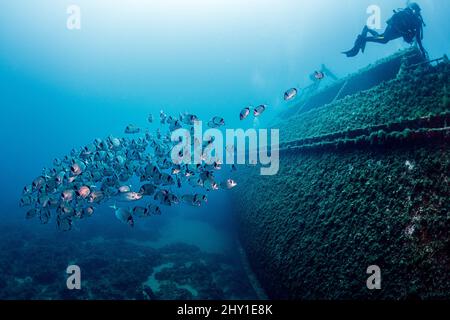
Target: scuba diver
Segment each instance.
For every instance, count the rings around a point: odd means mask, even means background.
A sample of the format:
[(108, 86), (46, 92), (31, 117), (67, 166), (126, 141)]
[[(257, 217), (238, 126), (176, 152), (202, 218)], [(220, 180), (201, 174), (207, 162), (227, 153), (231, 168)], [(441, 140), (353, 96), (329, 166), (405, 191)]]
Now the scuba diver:
[[(380, 34), (373, 30), (365, 26), (361, 35), (359, 35), (352, 49), (342, 53), (349, 57), (356, 57), (360, 51), (364, 53), (367, 42), (371, 42), (385, 44), (391, 41), (402, 37), (407, 43), (412, 44), (415, 40), (425, 58), (429, 57), (422, 44), (423, 36), (423, 27), (426, 26), (422, 18), (420, 6), (416, 3), (411, 3), (404, 9), (394, 10), (394, 14), (387, 22), (388, 26), (383, 34)], [(367, 36), (369, 32), (371, 36)]]

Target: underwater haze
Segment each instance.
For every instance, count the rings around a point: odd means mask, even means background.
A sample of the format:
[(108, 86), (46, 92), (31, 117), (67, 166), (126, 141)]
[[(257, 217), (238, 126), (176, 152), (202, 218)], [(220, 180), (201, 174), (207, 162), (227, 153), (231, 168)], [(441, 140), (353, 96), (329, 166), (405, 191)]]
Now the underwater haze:
[[(43, 168), (51, 168), (55, 158), (62, 159), (73, 150), (109, 136), (133, 138), (124, 133), (125, 126), (132, 124), (153, 134), (163, 126), (159, 123), (160, 111), (175, 117), (185, 113), (193, 114), (205, 122), (216, 116), (224, 119), (227, 128), (267, 128), (278, 115), (293, 106), (282, 99), (286, 90), (293, 87), (301, 89), (311, 84), (310, 74), (325, 64), (339, 79), (411, 45), (399, 39), (385, 45), (368, 44), (365, 54), (350, 59), (341, 53), (351, 47), (369, 16), (366, 11), (371, 4), (381, 7), (381, 22), (384, 29), (393, 9), (405, 7), (404, 0), (247, 0), (153, 0), (109, 1), (103, 0), (39, 1), (3, 0), (0, 4), (0, 137), (1, 144), (0, 225), (0, 299), (261, 299), (267, 296), (258, 282), (240, 245), (236, 223), (239, 207), (229, 190), (203, 191), (209, 199), (198, 208), (190, 205), (162, 206), (162, 215), (136, 220), (133, 228), (116, 218), (112, 201), (100, 205), (89, 219), (74, 223), (70, 232), (58, 230), (54, 217), (45, 225), (37, 219), (25, 219), (26, 209), (19, 207), (23, 188), (41, 174)], [(420, 4), (425, 24), (423, 43), (431, 59), (450, 52), (449, 31), (450, 1), (441, 0), (421, 0)], [(68, 265), (79, 265), (83, 276), (81, 290), (69, 290), (66, 286)], [(68, 8), (72, 4), (80, 8), (80, 29), (67, 28)], [(238, 115), (244, 107), (266, 105), (264, 114), (241, 121)], [(130, 187), (139, 191), (139, 182), (133, 180)], [(239, 166), (233, 177), (239, 183)], [(152, 124), (148, 122), (149, 113), (155, 118)]]

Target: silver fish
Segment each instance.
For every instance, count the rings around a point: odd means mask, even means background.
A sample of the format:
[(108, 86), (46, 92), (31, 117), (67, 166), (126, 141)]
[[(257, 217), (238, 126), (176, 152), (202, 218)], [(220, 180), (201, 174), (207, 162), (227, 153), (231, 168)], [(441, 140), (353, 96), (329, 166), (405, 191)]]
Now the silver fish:
[(94, 209), (91, 205), (91, 207), (84, 208), (83, 211), (83, 216), (88, 216), (88, 217), (92, 215), (94, 213)]
[(125, 186), (120, 186), (118, 189), (119, 193), (126, 193), (131, 191), (131, 190), (130, 186), (124, 185)]
[(104, 199), (105, 195), (102, 191), (95, 191), (90, 193), (88, 202), (93, 203), (98, 203), (102, 201)]
[(61, 199), (64, 201), (69, 202), (73, 200), (75, 195), (75, 191), (70, 189), (66, 189), (68, 190), (64, 190), (61, 194)]
[(196, 115), (190, 114), (184, 114), (186, 115), (182, 115), (181, 118), (183, 123), (189, 125), (195, 125), (193, 124), (197, 121), (199, 121), (199, 119)]
[(245, 119), (249, 116), (251, 107), (247, 107), (243, 109), (242, 109), (240, 113), (240, 120), (244, 120)]
[(38, 214), (38, 209), (33, 208), (33, 209), (28, 210), (26, 213), (26, 219), (30, 219), (34, 217)]
[(146, 184), (142, 185), (139, 191), (139, 193), (145, 196), (150, 196), (154, 194), (156, 189), (156, 187), (152, 184)]
[(235, 182), (233, 179), (228, 179), (224, 181), (220, 184), (220, 186), (225, 189), (231, 189), (237, 186), (236, 180)]
[(56, 219), (58, 228), (62, 231), (70, 231), (72, 228), (72, 221), (70, 218), (66, 217), (57, 216), (57, 218)]
[(140, 132), (141, 130), (141, 129), (131, 124), (130, 124), (126, 127), (124, 132), (127, 134), (136, 134)]
[(51, 214), (50, 211), (50, 209), (46, 208), (44, 208), (39, 210), (39, 217), (42, 224), (45, 224), (49, 222)]
[(212, 128), (218, 128), (225, 125), (225, 122), (223, 118), (219, 117), (215, 116), (217, 117), (213, 117), (208, 123), (208, 126)]
[(119, 196), (118, 201), (125, 202), (129, 202), (138, 201), (142, 199), (143, 195), (139, 193), (135, 192), (124, 192), (126, 193), (121, 193)]
[(30, 185), (28, 185), (23, 188), (23, 192), (21, 192), (25, 195), (33, 193), (32, 192), (32, 186)]
[(174, 185), (175, 183), (175, 181), (171, 175), (164, 173), (162, 173), (159, 178), (159, 179), (161, 182), (161, 184), (165, 186), (170, 185)]
[(133, 215), (141, 218), (150, 216), (149, 215), (149, 211), (148, 208), (137, 206), (138, 207), (134, 207), (132, 211)]
[(30, 195), (25, 195), (21, 197), (19, 205), (22, 207), (29, 206), (33, 203), (34, 200), (32, 196)]
[(201, 205), (201, 202), (195, 201), (195, 195), (184, 195), (181, 197), (183, 201), (184, 202), (192, 206), (197, 206), (197, 207)]
[(149, 204), (147, 207), (149, 214), (157, 215), (161, 215), (162, 213), (160, 207), (153, 204)]
[(267, 106), (265, 105), (260, 105), (254, 109), (254, 116), (257, 117), (259, 116), (266, 110)]
[(85, 199), (88, 197), (91, 191), (89, 187), (87, 186), (80, 186), (76, 192), (77, 196), (82, 198)]
[(299, 91), (295, 88), (290, 88), (292, 89), (287, 90), (284, 95), (284, 99), (285, 101), (289, 101), (293, 100), (296, 96), (298, 92)]
[(115, 215), (117, 219), (123, 223), (130, 225), (132, 228), (134, 225), (134, 221), (131, 213), (129, 209), (123, 208), (119, 208), (114, 205), (110, 207), (115, 210)]

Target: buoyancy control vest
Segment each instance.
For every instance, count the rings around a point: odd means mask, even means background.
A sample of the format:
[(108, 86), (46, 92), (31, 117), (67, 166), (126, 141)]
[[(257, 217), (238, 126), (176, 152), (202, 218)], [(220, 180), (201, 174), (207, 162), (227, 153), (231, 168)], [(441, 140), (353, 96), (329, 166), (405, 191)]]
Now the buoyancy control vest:
[(396, 30), (403, 38), (408, 44), (413, 42), (418, 30), (419, 30), (422, 37), (422, 31), (423, 21), (420, 15), (419, 16), (415, 15), (411, 9), (408, 8), (404, 9), (394, 10), (394, 15), (386, 23)]

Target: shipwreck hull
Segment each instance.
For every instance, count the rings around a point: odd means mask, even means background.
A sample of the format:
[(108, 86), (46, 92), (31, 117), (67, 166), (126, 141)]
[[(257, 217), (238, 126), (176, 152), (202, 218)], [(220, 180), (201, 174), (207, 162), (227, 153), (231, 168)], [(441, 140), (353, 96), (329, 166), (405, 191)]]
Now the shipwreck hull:
[[(450, 68), (447, 60), (436, 66), (424, 65), (414, 67), (365, 91), (358, 92), (322, 106), (301, 110), (277, 123), (282, 140), (280, 147), (280, 172), (274, 176), (260, 176), (258, 168), (246, 168), (241, 174), (239, 186), (234, 194), (241, 243), (249, 259), (251, 266), (269, 297), (273, 299), (361, 299), (449, 298), (450, 290), (450, 109), (448, 94)], [(377, 265), (381, 268), (382, 290), (367, 290), (367, 267)]]

